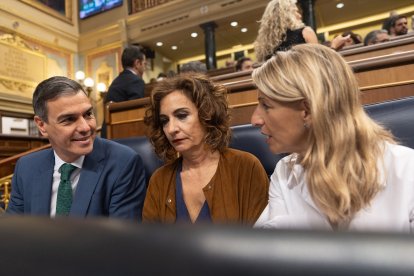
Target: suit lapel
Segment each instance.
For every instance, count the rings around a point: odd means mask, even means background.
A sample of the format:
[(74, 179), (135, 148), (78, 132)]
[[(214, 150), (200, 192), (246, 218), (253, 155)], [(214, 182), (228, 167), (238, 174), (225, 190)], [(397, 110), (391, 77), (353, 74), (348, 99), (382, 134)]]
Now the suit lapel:
[(95, 140), (93, 150), (90, 154), (86, 155), (84, 161), (81, 171), (79, 180), (74, 197), (70, 214), (83, 217), (87, 215), (89, 206), (94, 192), (104, 166), (103, 162), (105, 155), (105, 148), (103, 147), (102, 140), (98, 136)]
[(37, 215), (50, 215), (50, 210), (51, 194), (53, 179), (54, 160), (54, 156), (53, 151), (50, 149), (45, 152), (43, 160), (40, 160), (35, 163), (39, 164), (37, 173), (33, 174), (33, 178), (31, 182), (32, 189), (31, 213)]

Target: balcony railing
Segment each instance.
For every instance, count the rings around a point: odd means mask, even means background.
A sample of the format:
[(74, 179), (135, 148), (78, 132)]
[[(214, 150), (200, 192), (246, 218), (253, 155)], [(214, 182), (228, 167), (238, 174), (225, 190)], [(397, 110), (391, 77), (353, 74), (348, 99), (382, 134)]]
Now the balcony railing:
[(132, 14), (138, 12), (164, 4), (168, 2), (175, 1), (173, 0), (132, 0), (132, 8), (131, 12)]
[(0, 208), (5, 209), (6, 209), (10, 198), (11, 188), (11, 183), (12, 175), (11, 175), (1, 178), (0, 179)]

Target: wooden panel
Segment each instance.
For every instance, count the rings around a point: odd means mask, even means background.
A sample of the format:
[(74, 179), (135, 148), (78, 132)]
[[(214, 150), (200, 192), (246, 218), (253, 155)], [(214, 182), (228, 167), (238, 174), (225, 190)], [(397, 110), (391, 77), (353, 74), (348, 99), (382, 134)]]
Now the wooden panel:
[(218, 75), (210, 78), (214, 81), (214, 82), (226, 85), (227, 84), (235, 81), (244, 80), (250, 80), (252, 71), (240, 71), (238, 72), (231, 73), (220, 75)]
[(376, 86), (361, 88), (361, 103), (366, 104), (379, 102), (411, 96), (414, 96), (414, 81), (410, 83), (404, 83), (392, 85), (380, 86)]
[(389, 84), (413, 81), (414, 79), (414, 50), (392, 54), (350, 62), (349, 65), (353, 68), (360, 87)]
[(221, 75), (227, 74), (235, 72), (235, 66), (230, 66), (232, 67), (228, 67), (222, 68), (209, 70), (207, 73), (207, 75), (211, 77)]
[(146, 126), (142, 120), (135, 120), (135, 121), (119, 123), (112, 125), (112, 139), (115, 138), (121, 138), (137, 136), (145, 136), (147, 127)]
[(250, 123), (251, 119), (251, 115), (252, 115), (257, 105), (257, 103), (258, 102), (247, 105), (238, 106), (230, 108), (231, 120), (231, 126), (246, 124)]
[(4, 135), (0, 135), (0, 159), (6, 158), (17, 154), (23, 152), (48, 144), (48, 140), (44, 138), (38, 137), (19, 136), (15, 135), (6, 135), (2, 134)]
[(361, 87), (375, 85), (379, 85), (393, 83), (398, 83), (406, 81), (414, 80), (414, 64), (410, 64), (406, 65), (401, 65), (395, 66), (391, 68), (388, 67), (384, 68), (380, 68), (368, 71), (356, 73), (357, 80)]
[(253, 103), (257, 103), (257, 89), (255, 89), (253, 90), (245, 91), (236, 93), (232, 93), (228, 94), (227, 98), (228, 100), (229, 106), (233, 106), (243, 104), (255, 102)]
[(146, 107), (139, 107), (141, 108), (130, 110), (126, 110), (118, 112), (111, 113), (111, 120), (112, 122), (116, 122), (132, 120), (136, 118), (140, 118), (144, 117), (145, 113)]

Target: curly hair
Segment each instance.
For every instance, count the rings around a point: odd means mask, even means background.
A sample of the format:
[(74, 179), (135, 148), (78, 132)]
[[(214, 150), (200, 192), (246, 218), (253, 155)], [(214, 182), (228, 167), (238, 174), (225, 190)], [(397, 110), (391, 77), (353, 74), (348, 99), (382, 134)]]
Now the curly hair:
[(301, 21), (297, 20), (294, 10), (296, 7), (296, 0), (271, 0), (268, 4), (260, 21), (260, 25), (257, 38), (254, 43), (256, 58), (259, 62), (265, 61), (267, 56), (273, 53), (274, 49), (278, 47), (284, 40), (286, 35), (287, 30), (294, 30), (305, 26)]
[(149, 107), (146, 111), (144, 121), (149, 128), (149, 138), (158, 156), (165, 161), (170, 161), (176, 159), (178, 155), (174, 148), (169, 142), (163, 130), (163, 126), (160, 120), (160, 108), (162, 99), (174, 91), (180, 91), (194, 103), (197, 109), (200, 122), (206, 131), (205, 142), (212, 151), (218, 151), (222, 152), (228, 145), (231, 136), (230, 123), (230, 118), (227, 99), (227, 89), (222, 85), (216, 84), (209, 79), (206, 75), (195, 73), (188, 73), (186, 74), (181, 74), (175, 77), (164, 79), (156, 84), (151, 95), (151, 102)]
[(264, 64), (253, 72), (252, 77), (259, 90), (269, 97), (279, 102), (291, 102), (299, 100), (308, 101), (311, 118), (308, 140), (308, 148), (299, 159), (306, 172), (307, 185), (312, 198), (321, 211), (328, 217), (332, 225), (337, 225), (348, 222), (356, 212), (367, 206), (381, 188), (379, 177), (378, 161), (382, 157), (384, 141), (394, 142), (392, 135), (368, 116), (360, 103), (360, 93), (356, 79), (351, 69), (339, 54), (325, 46), (314, 44), (303, 44), (294, 46), (289, 52), (278, 52)]

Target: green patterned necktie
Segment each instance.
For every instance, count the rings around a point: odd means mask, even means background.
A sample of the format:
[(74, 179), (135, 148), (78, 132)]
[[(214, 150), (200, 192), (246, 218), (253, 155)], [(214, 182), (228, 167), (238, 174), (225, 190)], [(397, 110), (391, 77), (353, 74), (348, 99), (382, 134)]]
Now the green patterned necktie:
[(77, 168), (69, 163), (65, 163), (60, 167), (59, 171), (61, 174), (61, 178), (58, 190), (56, 208), (56, 216), (66, 216), (69, 214), (72, 202), (72, 189), (70, 180), (70, 176), (72, 172)]

